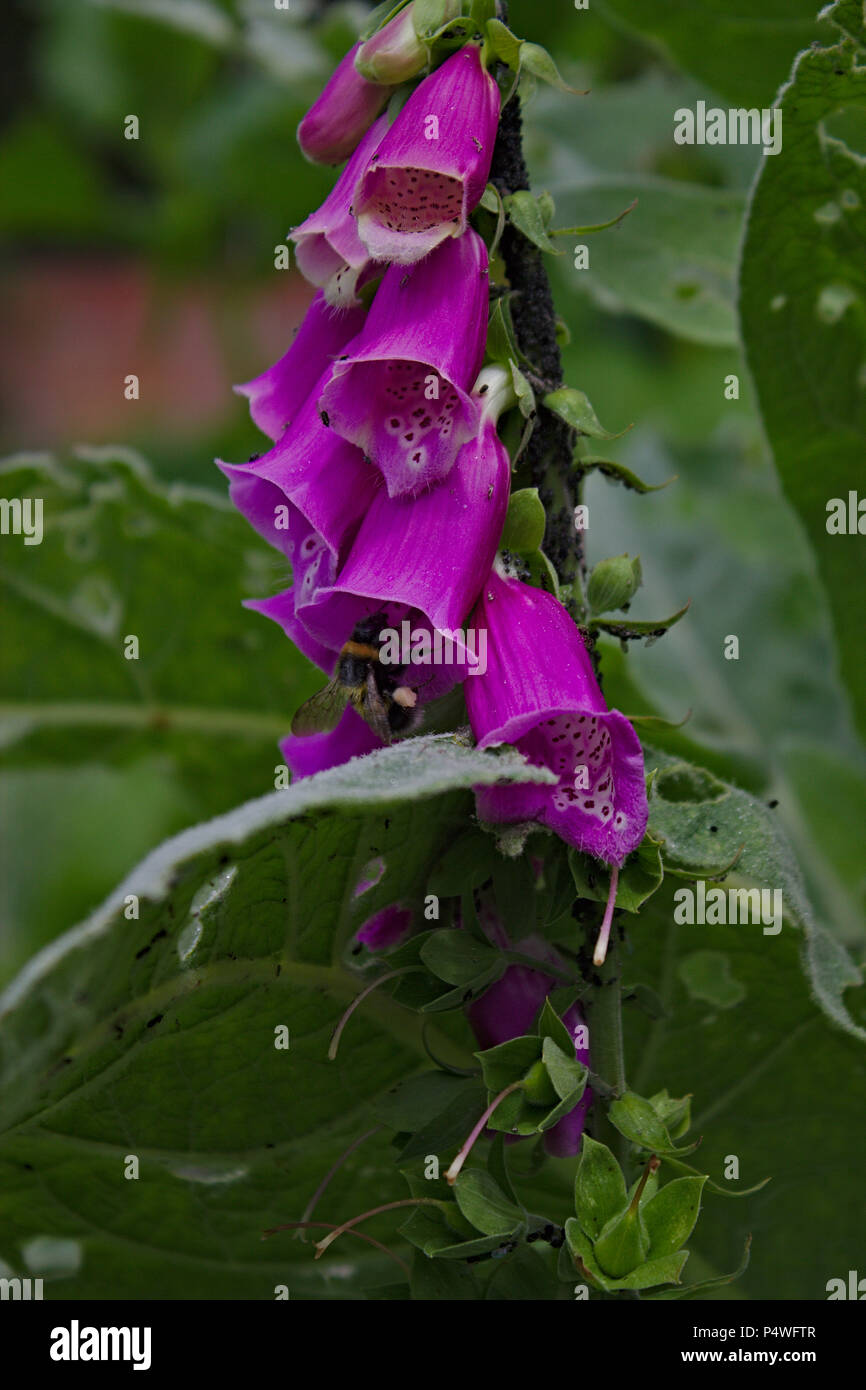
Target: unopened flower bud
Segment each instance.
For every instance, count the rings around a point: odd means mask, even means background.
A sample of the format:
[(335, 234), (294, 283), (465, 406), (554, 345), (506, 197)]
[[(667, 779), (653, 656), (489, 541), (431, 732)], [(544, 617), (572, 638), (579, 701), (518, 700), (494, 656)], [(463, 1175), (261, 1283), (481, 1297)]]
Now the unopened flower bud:
[(643, 581), (639, 556), (632, 559), (625, 555), (603, 559), (594, 568), (588, 582), (587, 597), (593, 614), (603, 613), (622, 608), (631, 601)]
[(459, 0), (423, 0), (420, 5), (414, 0), (360, 46), (355, 58), (355, 68), (367, 81), (393, 85), (409, 80), (423, 71), (428, 61), (428, 52), (418, 33), (432, 33), (457, 15), (460, 9)]

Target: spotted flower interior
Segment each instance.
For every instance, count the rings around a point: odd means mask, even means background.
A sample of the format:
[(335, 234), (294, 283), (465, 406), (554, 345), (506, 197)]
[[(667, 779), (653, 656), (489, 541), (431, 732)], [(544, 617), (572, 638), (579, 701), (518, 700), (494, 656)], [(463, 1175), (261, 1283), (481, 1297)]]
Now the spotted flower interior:
[(404, 168), (384, 167), (367, 176), (365, 210), (374, 214), (388, 229), (404, 233), (422, 232), (449, 223), (459, 225), (463, 215), (464, 187), (462, 180), (433, 170), (414, 167)]

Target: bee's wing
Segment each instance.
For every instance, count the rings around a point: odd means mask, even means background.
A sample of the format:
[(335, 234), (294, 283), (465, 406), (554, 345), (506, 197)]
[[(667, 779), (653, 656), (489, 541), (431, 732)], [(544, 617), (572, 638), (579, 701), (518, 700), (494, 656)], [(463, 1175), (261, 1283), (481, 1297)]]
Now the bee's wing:
[(375, 670), (371, 667), (367, 675), (363, 699), (356, 707), (380, 739), (387, 744), (391, 744), (392, 734), (388, 718), (388, 708), (377, 686)]
[(303, 737), (332, 730), (338, 724), (346, 706), (348, 695), (347, 689), (336, 680), (332, 680), (328, 685), (308, 699), (297, 711), (292, 719), (291, 730), (293, 735)]

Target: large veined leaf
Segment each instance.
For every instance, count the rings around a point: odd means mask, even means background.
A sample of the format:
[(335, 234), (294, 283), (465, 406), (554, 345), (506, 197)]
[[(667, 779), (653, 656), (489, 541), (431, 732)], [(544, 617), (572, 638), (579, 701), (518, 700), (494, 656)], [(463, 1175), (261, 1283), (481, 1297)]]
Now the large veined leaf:
[[(685, 1160), (730, 1192), (772, 1179), (760, 1192), (732, 1201), (707, 1190), (683, 1278), (687, 1284), (737, 1267), (748, 1236), (752, 1235), (751, 1264), (741, 1280), (710, 1296), (735, 1299), (825, 1299), (827, 1281), (857, 1267), (866, 1232), (860, 1185), (858, 1116), (866, 1103), (866, 1063), (862, 1044), (829, 1024), (811, 1002), (798, 964), (795, 934), (786, 930), (773, 938), (750, 926), (676, 925), (669, 885), (630, 931), (625, 981), (646, 983), (658, 993), (665, 1012), (652, 1022), (632, 1004), (625, 1007), (628, 1084), (642, 1096), (666, 1086), (672, 1095), (693, 1094), (691, 1138), (703, 1137), (699, 1150)], [(854, 1003), (862, 1020), (863, 1003)]]
[[(732, 345), (736, 340), (734, 301), (736, 253), (744, 204), (741, 193), (651, 176), (605, 175), (564, 187), (552, 186), (563, 225), (596, 225), (613, 217), (637, 198), (637, 207), (614, 229), (588, 238), (589, 268), (568, 271), (575, 287), (590, 293), (601, 306), (613, 312), (631, 312), (676, 334), (707, 345)], [(577, 235), (565, 244), (579, 244), (585, 239)]]
[[(22, 1271), (34, 1242), (72, 1242), (74, 1270), (53, 1291), (74, 1297), (273, 1298), (277, 1283), (300, 1297), (361, 1297), (366, 1283), (399, 1281), (397, 1265), (351, 1238), (328, 1260), (314, 1264), (310, 1248), (284, 1234), (262, 1244), (262, 1230), (298, 1218), (337, 1156), (370, 1129), (375, 1098), (426, 1061), (420, 1021), (379, 991), (369, 996), (350, 1021), (334, 1063), (327, 1060), (329, 1037), (346, 1007), (369, 981), (363, 972), (346, 967), (346, 946), (367, 910), (354, 892), (370, 859), (384, 860), (383, 879), (394, 899), (421, 908), (431, 867), (472, 810), (471, 784), (550, 777), (515, 755), (480, 754), (449, 736), (427, 736), (321, 775), (188, 831), (154, 851), (93, 917), (39, 954), (0, 998), (0, 1089), (2, 1093), (0, 1256), (11, 1269)], [(379, 1140), (338, 1176), (313, 1219), (335, 1220), (405, 1194)], [(464, 1064), (472, 1057), (429, 1023), (425, 1039), (437, 1056)]]
[(780, 83), (786, 79), (796, 54), (816, 39), (822, 31), (815, 18), (818, 6), (811, 0), (721, 0), (667, 0), (663, 5), (651, 0), (598, 0), (598, 9), (605, 17), (618, 21), (663, 49), (681, 66), (737, 105), (769, 107)]
[(862, 976), (843, 947), (816, 923), (796, 860), (771, 810), (759, 799), (726, 784), (685, 762), (653, 752), (648, 755), (648, 765), (656, 769), (650, 793), (650, 834), (662, 843), (662, 857), (667, 870), (686, 879), (710, 874), (721, 881), (723, 894), (757, 885), (761, 890), (759, 923), (755, 923), (755, 909), (751, 907), (751, 931), (760, 933), (769, 941), (792, 929), (802, 937), (803, 966), (816, 1000), (831, 1020), (865, 1042), (866, 1032), (848, 1013), (844, 992), (863, 983)]
[[(862, 609), (860, 590), (850, 582), (861, 556), (862, 537), (858, 534), (857, 489), (861, 480), (866, 420), (863, 365), (866, 354), (866, 282), (862, 250), (866, 219), (866, 182), (861, 145), (851, 150), (838, 132), (866, 128), (866, 32), (861, 5), (845, 0), (829, 12), (845, 31), (833, 47), (805, 51), (781, 100), (784, 133), (782, 153), (765, 161), (751, 203), (742, 258), (740, 308), (744, 340), (764, 419), (784, 488), (799, 513), (813, 546), (833, 609), (841, 666), (861, 730), (866, 730), (866, 668), (861, 657)], [(828, 507), (837, 498), (844, 533), (833, 533)]]
[[(15, 457), (1, 466), (3, 496), (42, 499), (44, 536), (40, 545), (26, 545), (22, 536), (5, 537), (0, 565), (4, 638), (0, 651), (0, 795), (4, 822), (0, 972), (94, 906), (122, 873), (164, 836), (273, 788), (278, 738), (287, 732), (293, 710), (322, 680), (272, 623), (241, 610), (243, 598), (271, 594), (288, 581), (288, 569), (218, 493), (159, 483), (138, 455), (116, 448), (81, 450), (63, 463), (49, 456)], [(34, 877), (28, 868), (37, 843), (53, 864), (52, 875)]]

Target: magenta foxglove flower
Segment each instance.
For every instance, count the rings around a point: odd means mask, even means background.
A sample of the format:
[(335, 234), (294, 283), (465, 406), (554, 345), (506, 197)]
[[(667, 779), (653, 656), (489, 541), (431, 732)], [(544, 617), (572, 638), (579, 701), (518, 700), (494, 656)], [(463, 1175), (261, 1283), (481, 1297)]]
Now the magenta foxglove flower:
[(560, 603), (542, 590), (503, 576), (494, 566), (474, 614), (473, 624), (488, 628), (488, 672), (465, 685), (467, 708), (477, 743), (483, 748), (502, 743), (514, 744), (534, 764), (548, 767), (557, 774), (559, 784), (483, 788), (477, 794), (479, 816), (490, 822), (540, 821), (576, 848), (618, 867), (642, 840), (648, 817), (643, 754), (635, 729), (621, 713), (607, 709), (582, 636)]
[(350, 156), (369, 127), (384, 108), (392, 94), (392, 87), (368, 81), (355, 69), (355, 58), (361, 46), (357, 42), (341, 61), (319, 97), (300, 122), (297, 133), (298, 142), (304, 155), (312, 161), (327, 164), (340, 164)]
[[(540, 1008), (557, 983), (554, 977), (544, 972), (544, 964), (561, 965), (562, 961), (553, 947), (539, 937), (531, 936), (514, 945), (522, 955), (538, 958), (539, 970), (524, 965), (510, 965), (501, 978), (488, 987), (484, 994), (467, 1008), (468, 1019), (481, 1049), (485, 1050), (532, 1032)], [(544, 1134), (546, 1152), (559, 1158), (578, 1153), (587, 1114), (594, 1098), (588, 1086), (577, 1105)], [(576, 1005), (563, 1016), (563, 1021), (575, 1041), (575, 1055), (580, 1062), (589, 1067), (589, 1052), (583, 1031), (583, 1019)], [(509, 944), (500, 926), (491, 936), (501, 948)], [(492, 933), (481, 915), (487, 935)]]
[[(280, 750), (294, 782), (348, 762), (353, 758), (362, 756), (385, 746), (362, 717), (348, 706), (335, 730), (304, 737), (289, 735), (280, 742)], [(317, 663), (330, 674), (336, 661), (335, 653), (321, 648), (322, 658)]]
[(331, 586), (318, 588), (310, 604), (299, 607), (298, 616), (317, 640), (338, 649), (361, 620), (383, 610), (395, 632), (412, 634), (416, 643), (414, 664), (437, 663), (436, 650), (425, 660), (421, 633), (458, 634), (447, 648), (440, 643), (438, 658), (457, 669), (435, 672), (438, 693), (476, 669), (480, 673), (486, 667), (486, 633), (462, 628), (486, 578), (501, 535), (509, 496), (510, 459), (496, 432), (495, 415), (483, 415), (477, 436), (464, 445), (448, 478), (415, 499), (390, 498), (383, 487), (373, 495), (344, 562)]
[(395, 903), (381, 910), (366, 921), (356, 934), (356, 939), (372, 951), (384, 950), (397, 945), (405, 938), (411, 926), (413, 914), (412, 910)]
[(459, 237), (467, 230), (468, 218), (482, 197), (489, 175), (500, 109), (499, 89), (482, 64), (479, 47), (470, 44), (455, 54), (418, 86), (393, 123), (360, 179), (354, 202), (360, 236), (375, 259), (407, 264), (419, 260), (448, 237)]
[(248, 398), (251, 416), (255, 424), (274, 441), (278, 440), (295, 418), (316, 387), (323, 373), (363, 327), (366, 312), (359, 307), (339, 312), (328, 305), (322, 292), (317, 292), (290, 348), (277, 362), (258, 377), (234, 390)]
[[(393, 84), (405, 82), (420, 73), (428, 63), (428, 50), (417, 36), (415, 28), (415, 5), (411, 2), (362, 45), (355, 58), (355, 66), (368, 80)], [(440, 0), (434, 28), (445, 24), (460, 12), (460, 0)]]
[(333, 430), (363, 450), (383, 473), (390, 496), (415, 495), (447, 475), (460, 449), (478, 430), (478, 406), (467, 394), (481, 366), (486, 338), (488, 310), (487, 250), (481, 238), (471, 230), (457, 240), (450, 240), (408, 271), (394, 265), (387, 270), (361, 332), (346, 355), (338, 361), (318, 401), (324, 417)]
[(296, 245), (296, 258), (299, 269), (311, 283), (322, 287), (328, 304), (338, 307), (357, 305), (356, 290), (362, 286), (373, 265), (369, 253), (358, 235), (357, 224), (351, 210), (352, 196), (361, 170), (377, 146), (388, 126), (387, 118), (383, 116), (367, 132), (323, 204), (290, 233)]

